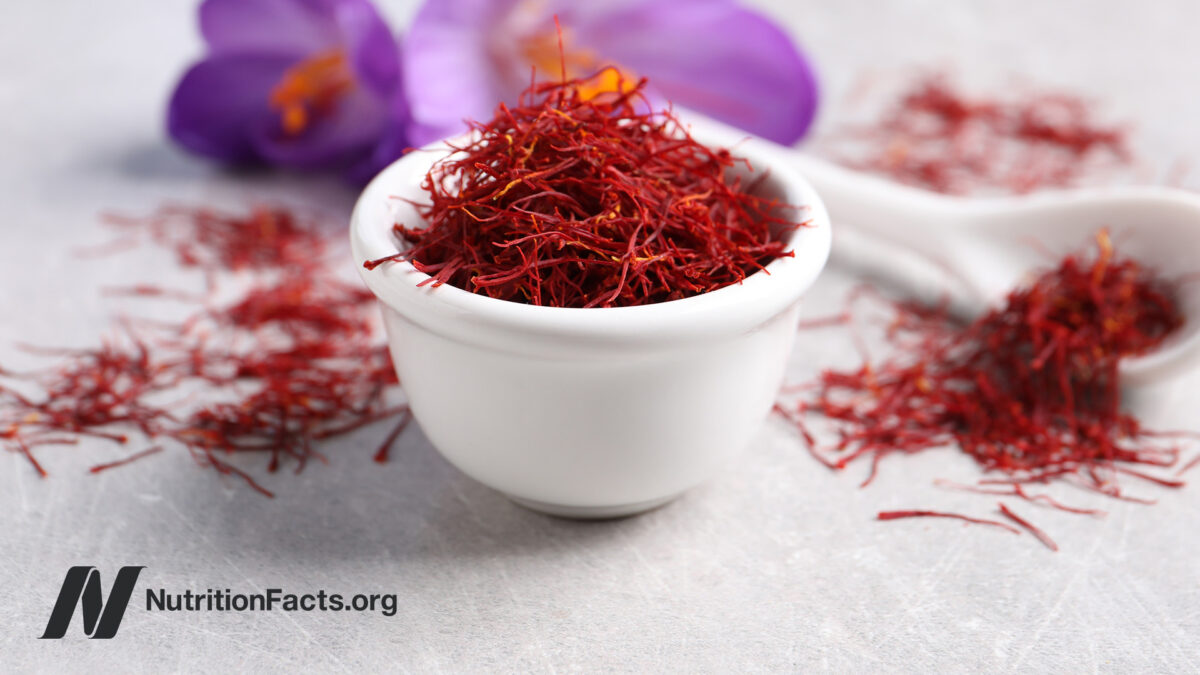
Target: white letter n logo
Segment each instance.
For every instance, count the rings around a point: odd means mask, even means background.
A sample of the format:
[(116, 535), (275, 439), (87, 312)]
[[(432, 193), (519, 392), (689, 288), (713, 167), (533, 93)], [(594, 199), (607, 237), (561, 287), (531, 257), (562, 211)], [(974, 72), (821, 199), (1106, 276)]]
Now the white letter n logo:
[(52, 613), (41, 639), (59, 639), (65, 635), (77, 604), (81, 605), (85, 632), (92, 639), (110, 639), (116, 634), (138, 577), (144, 566), (125, 566), (120, 569), (110, 591), (107, 602), (103, 600), (99, 571), (91, 566), (75, 566), (68, 570)]

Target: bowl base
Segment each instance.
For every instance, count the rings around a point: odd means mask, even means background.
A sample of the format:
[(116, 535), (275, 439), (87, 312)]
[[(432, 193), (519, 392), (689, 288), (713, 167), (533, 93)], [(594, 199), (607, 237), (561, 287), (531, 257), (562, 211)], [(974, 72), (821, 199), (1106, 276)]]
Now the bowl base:
[(660, 498), (627, 504), (611, 506), (577, 506), (556, 504), (522, 498), (511, 495), (506, 495), (510, 500), (519, 505), (538, 512), (558, 517), (581, 520), (596, 520), (620, 518), (631, 516), (655, 509), (668, 503), (679, 497), (683, 493), (677, 493), (664, 498)]

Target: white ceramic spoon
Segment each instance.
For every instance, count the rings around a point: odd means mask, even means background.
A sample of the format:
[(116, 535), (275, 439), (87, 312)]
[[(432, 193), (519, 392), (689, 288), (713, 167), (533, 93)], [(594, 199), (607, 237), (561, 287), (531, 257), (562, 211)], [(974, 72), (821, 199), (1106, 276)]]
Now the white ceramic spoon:
[[(975, 298), (979, 309), (1002, 302), (1005, 296), (1034, 271), (1055, 264), (1038, 250), (1058, 256), (1091, 246), (1098, 229), (1108, 227), (1119, 254), (1132, 257), (1169, 279), (1200, 273), (1200, 196), (1177, 188), (1141, 187), (1060, 191), (1026, 196), (982, 199), (950, 197), (916, 189), (846, 169), (763, 140), (748, 137), (746, 133), (685, 112), (689, 124), (703, 128), (708, 139), (716, 130), (731, 148), (747, 144), (770, 146), (808, 179), (826, 205), (835, 229), (847, 228), (927, 257), (962, 282), (963, 290)], [(1181, 374), (1200, 360), (1200, 281), (1181, 285), (1178, 299), (1186, 325), (1154, 352), (1122, 361), (1122, 373), (1132, 384), (1158, 380)]]

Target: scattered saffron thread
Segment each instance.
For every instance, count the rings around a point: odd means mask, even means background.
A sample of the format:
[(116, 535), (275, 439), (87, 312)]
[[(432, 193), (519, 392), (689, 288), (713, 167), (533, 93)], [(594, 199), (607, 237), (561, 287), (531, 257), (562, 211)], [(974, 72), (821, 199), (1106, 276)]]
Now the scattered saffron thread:
[(1129, 166), (1132, 162), (1124, 128), (1097, 123), (1092, 105), (1083, 98), (1065, 93), (1031, 94), (1007, 99), (971, 98), (960, 92), (944, 74), (917, 78), (876, 121), (864, 126), (848, 127), (828, 139), (830, 157), (853, 168), (883, 175), (900, 182), (939, 192), (962, 194), (990, 190), (1020, 194), (1047, 187), (1073, 186), (1084, 173), (1108, 166)]
[(998, 488), (992, 488), (975, 485), (966, 485), (938, 479), (934, 481), (935, 485), (981, 494), (1004, 496), (1014, 496), (1030, 503), (1043, 505), (1069, 513), (1101, 517), (1107, 514), (1103, 510), (1069, 506), (1058, 501), (1046, 494), (1029, 494), (1020, 483), (1007, 485), (1008, 489)]
[[(951, 445), (973, 458), (983, 470), (1004, 476), (980, 479), (978, 486), (942, 485), (989, 494), (1011, 496), (1072, 513), (1102, 516), (1101, 511), (1067, 506), (1047, 496), (1027, 493), (1024, 486), (1063, 480), (1111, 498), (1147, 504), (1151, 501), (1123, 494), (1116, 478), (1124, 474), (1168, 488), (1183, 487), (1184, 481), (1132, 468), (1138, 465), (1162, 469), (1177, 465), (1182, 450), (1172, 439), (1192, 436), (1144, 429), (1137, 418), (1121, 409), (1119, 359), (1153, 350), (1185, 321), (1174, 299), (1174, 287), (1133, 260), (1116, 256), (1107, 231), (1097, 233), (1095, 254), (1072, 253), (1027, 285), (1010, 293), (1004, 305), (966, 324), (953, 319), (942, 306), (934, 308), (903, 302), (890, 304), (894, 313), (887, 332), (899, 352), (881, 363), (866, 362), (856, 371), (825, 370), (811, 388), (793, 389), (798, 399), (775, 407), (795, 426), (813, 457), (837, 471), (862, 460), (870, 464), (864, 487), (872, 481), (882, 459), (892, 455), (909, 455)], [(820, 447), (805, 418), (823, 417), (837, 432), (831, 447)], [(1048, 536), (1020, 520), (1051, 549), (1057, 549)]]
[(1015, 534), (1020, 534), (1018, 530), (1004, 523), (993, 520), (977, 518), (954, 513), (926, 510), (900, 510), (896, 511), (882, 511), (877, 514), (877, 520), (886, 521), (918, 517), (929, 517), (955, 519), (974, 524), (988, 525), (1004, 529)]
[(163, 446), (151, 446), (151, 447), (118, 460), (93, 466), (89, 470), (90, 473), (97, 473), (131, 463), (147, 456), (159, 453), (163, 450)]
[(1175, 475), (1180, 476), (1199, 465), (1200, 465), (1200, 455), (1197, 455), (1190, 460), (1179, 469)]
[(1002, 502), (998, 502), (998, 507), (1001, 513), (1037, 538), (1040, 541), (1048, 548), (1056, 553), (1059, 549), (1056, 543), (1044, 532), (1013, 512)]
[[(31, 373), (0, 372), (11, 384), (0, 383), (0, 438), (26, 457), (39, 475), (47, 475), (31, 450), (42, 445), (73, 443), (86, 436), (126, 444), (131, 433), (182, 444), (199, 464), (239, 478), (267, 497), (273, 494), (231, 460), (234, 455), (265, 455), (269, 473), (289, 463), (298, 473), (312, 460), (326, 462), (316, 443), (392, 417), (399, 419), (374, 457), (381, 462), (412, 417), (407, 407), (393, 401), (399, 388), (391, 361), (375, 330), (375, 299), (365, 288), (338, 279), (329, 251), (330, 238), (315, 221), (283, 207), (255, 207), (245, 214), (171, 205), (147, 217), (109, 217), (129, 241), (145, 237), (172, 251), (178, 265), (201, 269), (208, 279), (209, 291), (198, 299), (184, 292), (140, 284), (125, 290), (135, 297), (171, 299), (201, 306), (181, 322), (117, 321), (115, 335), (93, 348), (36, 351), (62, 360), (57, 364)], [(93, 466), (94, 474), (161, 452), (161, 443), (116, 461)], [(22, 393), (26, 388), (40, 389), (40, 395)], [(197, 386), (211, 395), (196, 397)]]

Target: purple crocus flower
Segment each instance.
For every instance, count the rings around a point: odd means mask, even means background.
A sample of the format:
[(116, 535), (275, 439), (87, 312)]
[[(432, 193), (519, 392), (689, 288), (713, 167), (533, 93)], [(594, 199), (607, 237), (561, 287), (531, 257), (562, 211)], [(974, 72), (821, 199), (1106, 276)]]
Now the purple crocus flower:
[(511, 101), (530, 83), (530, 66), (536, 66), (539, 80), (560, 77), (560, 59), (554, 16), (562, 24), (568, 76), (586, 76), (612, 65), (629, 81), (645, 76), (654, 95), (772, 140), (790, 145), (803, 135), (814, 117), (817, 97), (814, 74), (795, 44), (774, 22), (729, 0), (618, 0), (582, 3), (575, 0), (427, 0), (416, 16), (402, 52), (411, 119), (408, 138), (418, 145), (459, 131), (463, 118), (488, 119), (498, 101)]
[[(371, 154), (404, 144), (396, 136), (396, 124), (407, 123), (407, 111), (402, 93), (398, 47), (390, 31), (368, 0), (207, 0), (200, 6), (200, 28), (208, 47), (208, 55), (185, 72), (169, 103), (167, 126), (171, 136), (189, 151), (228, 163), (267, 163), (305, 169), (344, 166), (356, 161), (371, 161)], [(391, 140), (384, 148), (379, 142), (390, 134)]]

